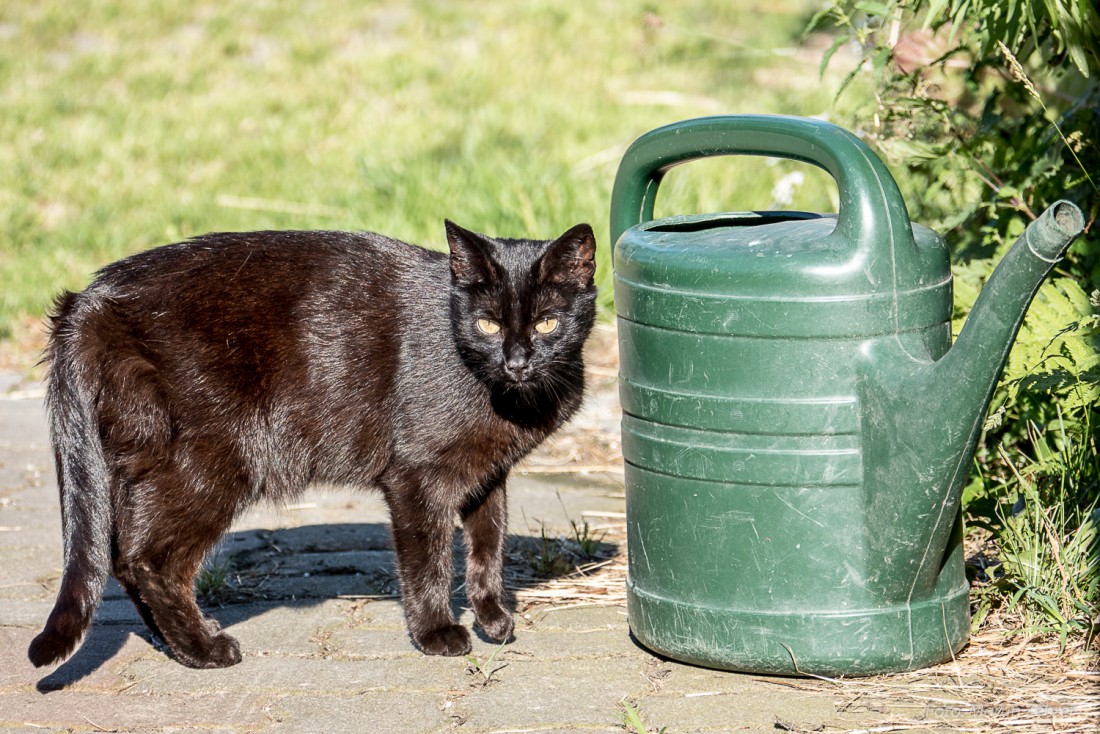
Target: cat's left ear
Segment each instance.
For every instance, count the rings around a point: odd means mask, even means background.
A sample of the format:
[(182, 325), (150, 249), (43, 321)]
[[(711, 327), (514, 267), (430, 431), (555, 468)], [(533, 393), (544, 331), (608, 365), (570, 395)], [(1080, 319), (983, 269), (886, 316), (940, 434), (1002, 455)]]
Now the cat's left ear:
[(569, 283), (584, 288), (592, 286), (596, 266), (595, 259), (596, 243), (592, 228), (587, 224), (578, 224), (563, 234), (549, 246), (540, 263), (540, 274), (543, 278), (552, 282)]

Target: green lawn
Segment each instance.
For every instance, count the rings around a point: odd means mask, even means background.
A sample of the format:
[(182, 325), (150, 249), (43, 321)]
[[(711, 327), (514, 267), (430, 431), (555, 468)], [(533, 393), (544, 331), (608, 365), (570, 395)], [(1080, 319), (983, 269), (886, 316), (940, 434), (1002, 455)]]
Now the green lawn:
[[(800, 34), (816, 3), (803, 0), (754, 1), (706, 0), (673, 3), (537, 0), (521, 3), (421, 1), (279, 3), (260, 0), (215, 2), (6, 0), (0, 14), (0, 340), (35, 322), (59, 288), (81, 288), (98, 266), (134, 251), (213, 230), (320, 228), (371, 230), (438, 248), (443, 245), (442, 219), (501, 236), (553, 236), (578, 221), (590, 221), (601, 238), (601, 282), (608, 285), (606, 234), (610, 188), (622, 150), (638, 135), (665, 123), (706, 114), (745, 112), (830, 115), (837, 78), (818, 79), (818, 53), (798, 47)], [(835, 192), (824, 175), (799, 164), (762, 165), (760, 161), (729, 159), (690, 165), (668, 177), (658, 214), (768, 207), (775, 181), (796, 166), (807, 173), (794, 206), (830, 210)]]

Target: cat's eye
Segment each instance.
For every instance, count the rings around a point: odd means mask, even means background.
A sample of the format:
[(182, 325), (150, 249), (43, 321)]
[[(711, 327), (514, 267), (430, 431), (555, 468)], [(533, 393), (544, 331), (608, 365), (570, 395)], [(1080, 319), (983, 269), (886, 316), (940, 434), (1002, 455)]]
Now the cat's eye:
[(558, 319), (550, 317), (550, 318), (543, 319), (534, 324), (535, 331), (541, 334), (549, 334), (556, 330), (558, 323)]
[(500, 330), (500, 324), (492, 320), (484, 318), (479, 318), (477, 321), (477, 326), (480, 331), (488, 335), (496, 335)]

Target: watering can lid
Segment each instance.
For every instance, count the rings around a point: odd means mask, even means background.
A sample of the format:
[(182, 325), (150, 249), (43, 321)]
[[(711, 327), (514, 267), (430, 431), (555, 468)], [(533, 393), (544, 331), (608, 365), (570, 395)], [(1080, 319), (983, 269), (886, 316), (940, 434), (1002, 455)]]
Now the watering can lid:
[(616, 280), (692, 292), (784, 299), (837, 298), (894, 291), (896, 285), (906, 289), (942, 283), (951, 278), (942, 240), (932, 230), (915, 224), (911, 229), (920, 250), (935, 250), (939, 257), (929, 258), (929, 268), (923, 269), (911, 283), (884, 282), (876, 276), (885, 269), (882, 264), (870, 261), (879, 251), (857, 251), (837, 227), (837, 215), (792, 211), (755, 211), (666, 217), (638, 224), (624, 232), (615, 250)]

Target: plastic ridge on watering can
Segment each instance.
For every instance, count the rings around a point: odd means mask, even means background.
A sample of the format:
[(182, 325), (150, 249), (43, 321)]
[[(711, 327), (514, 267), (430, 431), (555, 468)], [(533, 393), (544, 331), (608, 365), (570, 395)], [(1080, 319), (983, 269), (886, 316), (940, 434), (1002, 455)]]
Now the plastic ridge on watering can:
[[(952, 289), (948, 247), (938, 233), (910, 221), (898, 188), (885, 166), (857, 137), (827, 122), (780, 116), (723, 116), (684, 121), (647, 133), (628, 149), (617, 173), (611, 206), (628, 524), (628, 613), (632, 631), (642, 644), (675, 659), (726, 669), (782, 674), (861, 675), (914, 669), (947, 660), (966, 642), (969, 627), (968, 586), (963, 569), (961, 493), (989, 401), (1028, 305), (1053, 265), (1083, 228), (1083, 216), (1074, 204), (1059, 201), (1030, 225), (987, 282), (954, 346), (951, 342)], [(665, 171), (682, 162), (717, 155), (758, 155), (799, 160), (824, 168), (838, 184), (839, 212), (835, 215), (790, 211), (720, 213), (653, 218), (655, 196)]]

